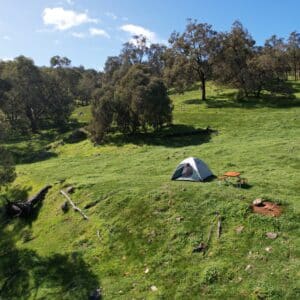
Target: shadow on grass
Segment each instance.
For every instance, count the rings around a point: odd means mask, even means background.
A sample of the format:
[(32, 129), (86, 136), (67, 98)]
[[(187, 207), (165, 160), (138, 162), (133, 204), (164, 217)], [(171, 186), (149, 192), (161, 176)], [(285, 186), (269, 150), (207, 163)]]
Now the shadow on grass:
[(161, 131), (148, 133), (138, 133), (134, 135), (129, 135), (115, 134), (108, 137), (106, 142), (114, 144), (118, 146), (122, 146), (128, 143), (139, 145), (150, 145), (170, 147), (182, 147), (194, 145), (200, 145), (204, 143), (208, 143), (210, 141), (212, 134), (216, 133), (216, 131), (209, 129), (199, 129), (192, 126), (184, 125), (173, 125), (162, 129)]
[(256, 98), (251, 98), (243, 100), (228, 100), (213, 98), (207, 99), (205, 102), (208, 108), (244, 108), (248, 109), (255, 108), (261, 108), (265, 107), (274, 108), (285, 108), (300, 107), (300, 100), (298, 99), (268, 98), (265, 97), (260, 99)]
[(169, 96), (170, 95), (179, 94), (184, 94), (186, 92), (198, 90), (199, 92), (199, 98), (200, 96), (200, 83), (196, 83), (188, 87), (183, 91), (185, 92), (181, 92), (181, 93), (177, 91), (177, 90), (173, 88), (168, 91)]
[[(269, 94), (262, 94), (261, 98), (251, 97), (246, 98), (248, 99), (236, 100), (235, 98), (236, 92), (230, 92), (226, 93), (222, 93), (221, 95), (211, 96), (205, 101), (208, 108), (246, 108), (246, 109), (267, 107), (272, 108), (285, 108), (300, 107), (300, 99), (294, 98), (289, 98), (285, 96), (279, 96), (281, 95), (276, 96)], [(296, 93), (299, 88), (300, 91), (300, 83), (298, 83), (299, 87), (295, 88), (296, 84), (294, 84), (293, 88)]]
[(46, 160), (55, 157), (57, 157), (57, 154), (53, 152), (44, 149), (40, 149), (36, 150), (29, 144), (26, 147), (22, 148), (14, 148), (10, 149), (10, 151), (13, 156), (14, 160), (16, 164), (22, 164), (33, 163)]
[(21, 187), (17, 185), (12, 187), (4, 191), (3, 190), (1, 194), (0, 192), (0, 197), (4, 199), (7, 199), (11, 201), (24, 201), (28, 199), (29, 192), (33, 189), (30, 187)]
[[(64, 254), (57, 253), (49, 256), (42, 256), (32, 250), (16, 247), (16, 242), (22, 240), (24, 244), (35, 238), (32, 234), (25, 221), (20, 219), (8, 220), (3, 213), (0, 217), (0, 234), (1, 238), (0, 243), (0, 299), (27, 299), (31, 298), (48, 299), (87, 299), (93, 290), (99, 287), (99, 281), (96, 275), (90, 269), (89, 265), (86, 264), (81, 253), (75, 252)], [(39, 210), (36, 211), (38, 216)]]
[(81, 254), (75, 252), (68, 254), (54, 254), (48, 257), (42, 257), (32, 250), (24, 249), (21, 250), (10, 246), (8, 254), (1, 258), (0, 266), (2, 286), (0, 288), (0, 295), (1, 299), (22, 299), (37, 298), (41, 299), (41, 294), (43, 299), (87, 299), (92, 291), (100, 285), (96, 276), (90, 271), (88, 266), (83, 259)]
[(184, 104), (188, 104), (189, 105), (194, 104), (199, 105), (204, 102), (201, 101), (203, 100), (197, 99), (191, 99), (183, 101)]
[[(33, 163), (50, 159), (50, 158), (57, 157), (56, 153), (51, 151), (51, 147), (50, 144), (56, 141), (60, 141), (69, 142), (68, 139), (70, 137), (74, 139), (74, 135), (77, 142), (87, 138), (85, 133), (81, 128), (82, 124), (81, 124), (75, 120), (70, 120), (69, 124), (65, 127), (63, 131), (59, 131), (51, 128), (50, 126), (47, 131), (45, 126), (39, 133), (31, 135), (27, 134), (22, 135), (17, 133), (12, 133), (10, 138), (5, 140), (5, 144), (13, 156), (16, 164), (22, 164)], [(82, 135), (78, 136), (78, 133)]]

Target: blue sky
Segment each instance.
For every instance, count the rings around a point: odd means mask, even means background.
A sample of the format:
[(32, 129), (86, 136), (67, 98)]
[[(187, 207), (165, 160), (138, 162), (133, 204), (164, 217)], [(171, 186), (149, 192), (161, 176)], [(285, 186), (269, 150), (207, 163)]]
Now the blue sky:
[(273, 34), (286, 38), (291, 31), (300, 30), (300, 0), (294, 0), (194, 0), (73, 0), (0, 0), (0, 59), (10, 59), (22, 54), (32, 58), (39, 65), (49, 65), (50, 56), (57, 55), (66, 56), (71, 59), (73, 65), (83, 65), (88, 68), (92, 67), (101, 70), (107, 57), (118, 54), (124, 42), (128, 41), (133, 34), (144, 34), (154, 42), (166, 42), (172, 31), (183, 31), (187, 18), (195, 18), (202, 22), (206, 22), (212, 24), (216, 30), (229, 30), (234, 20), (240, 20), (260, 45)]

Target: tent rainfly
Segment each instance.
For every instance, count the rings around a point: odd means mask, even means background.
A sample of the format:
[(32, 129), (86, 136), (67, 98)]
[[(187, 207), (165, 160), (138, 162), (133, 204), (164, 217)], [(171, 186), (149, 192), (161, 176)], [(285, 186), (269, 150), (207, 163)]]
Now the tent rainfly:
[(203, 181), (209, 177), (213, 176), (213, 174), (205, 163), (201, 160), (197, 158), (191, 157), (189, 157), (182, 161), (177, 167), (171, 179), (174, 180), (196, 181)]

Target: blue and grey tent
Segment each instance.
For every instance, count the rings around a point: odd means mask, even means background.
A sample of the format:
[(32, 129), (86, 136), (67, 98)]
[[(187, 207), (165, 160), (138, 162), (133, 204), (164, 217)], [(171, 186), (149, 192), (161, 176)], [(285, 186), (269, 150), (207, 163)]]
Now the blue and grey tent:
[(171, 178), (173, 180), (197, 181), (203, 181), (208, 178), (212, 176), (213, 176), (213, 174), (207, 165), (201, 160), (197, 158), (191, 157), (189, 157), (181, 162), (177, 167)]

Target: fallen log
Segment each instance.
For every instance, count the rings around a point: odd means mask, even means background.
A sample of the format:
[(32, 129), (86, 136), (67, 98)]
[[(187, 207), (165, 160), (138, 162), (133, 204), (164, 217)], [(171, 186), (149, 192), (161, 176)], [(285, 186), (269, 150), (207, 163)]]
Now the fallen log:
[(16, 201), (12, 202), (7, 199), (6, 209), (6, 213), (11, 217), (29, 217), (32, 213), (36, 205), (42, 201), (43, 201), (48, 191), (52, 186), (51, 185), (47, 185), (38, 192), (37, 194), (30, 198), (26, 201)]
[(220, 215), (218, 219), (217, 230), (217, 237), (220, 238), (222, 230), (221, 217)]
[(84, 219), (88, 220), (88, 218), (81, 209), (76, 206), (69, 196), (65, 191), (61, 190), (60, 192), (68, 201), (75, 211), (79, 212), (82, 216)]

